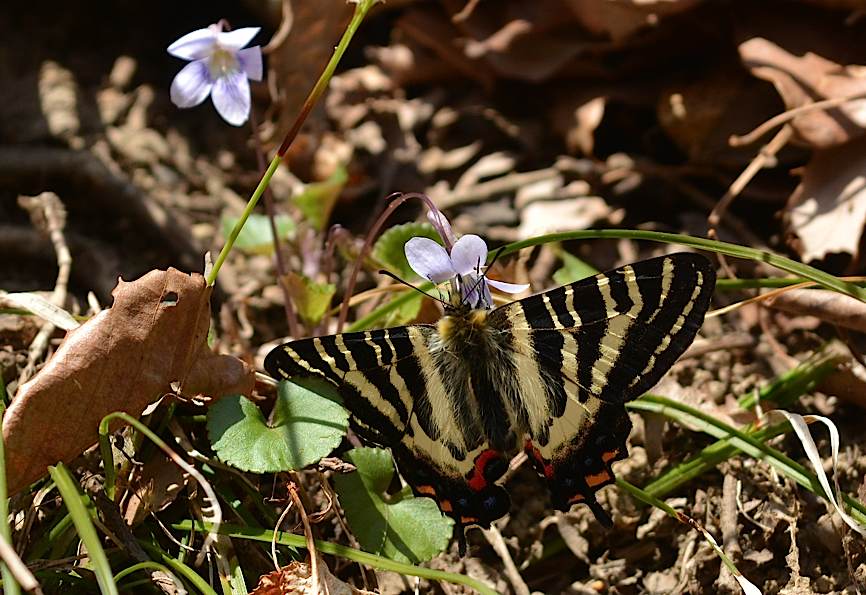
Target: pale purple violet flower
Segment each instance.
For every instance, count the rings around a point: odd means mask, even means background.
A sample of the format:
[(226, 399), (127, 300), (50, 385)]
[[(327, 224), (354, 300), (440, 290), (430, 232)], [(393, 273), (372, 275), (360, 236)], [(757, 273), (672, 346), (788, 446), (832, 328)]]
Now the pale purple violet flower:
[(224, 120), (236, 127), (246, 122), (249, 116), (251, 103), (249, 80), (260, 81), (263, 73), (261, 48), (257, 46), (246, 48), (261, 28), (255, 27), (242, 28), (227, 32), (223, 31), (222, 22), (184, 35), (166, 49), (173, 56), (190, 61), (176, 76), (171, 85), (170, 94), (172, 102), (180, 108), (189, 108), (200, 104), (210, 95), (217, 111)]
[[(452, 279), (456, 281), (461, 300), (474, 308), (491, 308), (493, 304), (489, 286), (508, 293), (519, 293), (528, 288), (529, 284), (516, 284), (488, 279), (482, 271), (488, 252), (485, 241), (477, 235), (469, 234), (457, 239), (449, 251), (434, 240), (424, 237), (413, 237), (406, 242), (404, 249), (409, 265), (420, 276), (438, 284)], [(438, 221), (449, 233), (451, 229), (443, 215), (439, 213)]]

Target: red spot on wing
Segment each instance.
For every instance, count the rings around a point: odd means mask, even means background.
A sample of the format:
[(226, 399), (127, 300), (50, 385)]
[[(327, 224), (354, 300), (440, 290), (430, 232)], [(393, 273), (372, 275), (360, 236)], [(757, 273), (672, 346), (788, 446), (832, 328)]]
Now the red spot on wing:
[(525, 449), (539, 465), (543, 470), (545, 478), (550, 480), (554, 478), (554, 470), (553, 466), (549, 461), (545, 460), (540, 451), (529, 439), (525, 443)]
[(475, 459), (474, 468), (468, 481), (470, 488), (476, 492), (480, 492), (488, 486), (488, 482), (485, 477), (485, 469), (492, 461), (500, 459), (502, 454), (495, 450), (490, 449), (484, 451)]

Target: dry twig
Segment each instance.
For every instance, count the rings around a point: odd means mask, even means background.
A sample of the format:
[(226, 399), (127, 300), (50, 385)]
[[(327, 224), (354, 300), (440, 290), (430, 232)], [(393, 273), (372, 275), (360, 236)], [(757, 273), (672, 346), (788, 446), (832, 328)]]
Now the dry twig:
[[(20, 206), (28, 211), (34, 226), (50, 238), (56, 255), (58, 271), (54, 288), (50, 300), (55, 306), (62, 307), (66, 301), (72, 261), (71, 255), (64, 234), (66, 219), (66, 211), (58, 196), (51, 192), (44, 192), (35, 197), (20, 196), (18, 200)], [(37, 361), (42, 357), (55, 330), (55, 325), (46, 320), (28, 349), (28, 360), (18, 379), (18, 386), (23, 385), (35, 372)]]

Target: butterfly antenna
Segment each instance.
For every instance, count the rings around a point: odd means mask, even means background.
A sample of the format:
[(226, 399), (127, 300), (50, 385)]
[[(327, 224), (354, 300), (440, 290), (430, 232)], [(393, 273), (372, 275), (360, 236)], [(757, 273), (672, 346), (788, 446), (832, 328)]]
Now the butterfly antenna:
[(437, 301), (443, 304), (443, 306), (450, 306), (447, 302), (440, 297), (438, 298), (402, 279), (393, 273), (382, 268), (378, 273), (388, 277), (418, 292), (424, 296)]
[(487, 271), (488, 270), (494, 266), (500, 256), (503, 252), (505, 248), (505, 246), (500, 246), (494, 253), (494, 255), (490, 263), (487, 267)]

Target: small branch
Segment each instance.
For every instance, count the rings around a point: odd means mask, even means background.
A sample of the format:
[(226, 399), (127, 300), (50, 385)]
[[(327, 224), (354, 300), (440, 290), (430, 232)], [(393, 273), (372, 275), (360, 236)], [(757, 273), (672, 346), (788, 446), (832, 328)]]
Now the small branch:
[[(784, 147), (793, 135), (793, 128), (789, 125), (785, 125), (768, 144), (761, 149), (744, 170), (734, 181), (713, 209), (708, 217), (708, 238), (717, 239), (716, 229), (725, 213), (736, 198), (757, 173), (775, 159), (775, 155)], [(722, 266), (730, 277), (736, 277), (723, 256), (719, 253), (718, 257)]]
[(860, 91), (856, 93), (832, 98), (796, 107), (781, 113), (769, 119), (748, 133), (741, 136), (731, 135), (728, 142), (731, 147), (738, 147), (751, 144), (777, 126), (784, 124), (805, 113), (817, 110), (829, 109), (843, 105), (853, 100), (866, 98), (866, 93)]
[(483, 530), (483, 534), (502, 561), (504, 566), (504, 571), (510, 582), (514, 590), (515, 595), (530, 595), (530, 591), (526, 583), (520, 574), (513, 560), (501, 534), (495, 526), (491, 525), (491, 529)]
[[(72, 262), (72, 258), (64, 234), (66, 219), (66, 211), (58, 196), (50, 192), (45, 192), (35, 197), (20, 196), (18, 200), (20, 206), (27, 210), (35, 227), (49, 236), (55, 251), (58, 267), (58, 273), (50, 300), (55, 305), (62, 308), (66, 301)], [(35, 371), (37, 361), (42, 357), (55, 330), (55, 325), (46, 321), (31, 344), (28, 353), (28, 361), (19, 378), (18, 385), (19, 387), (31, 377)]]

